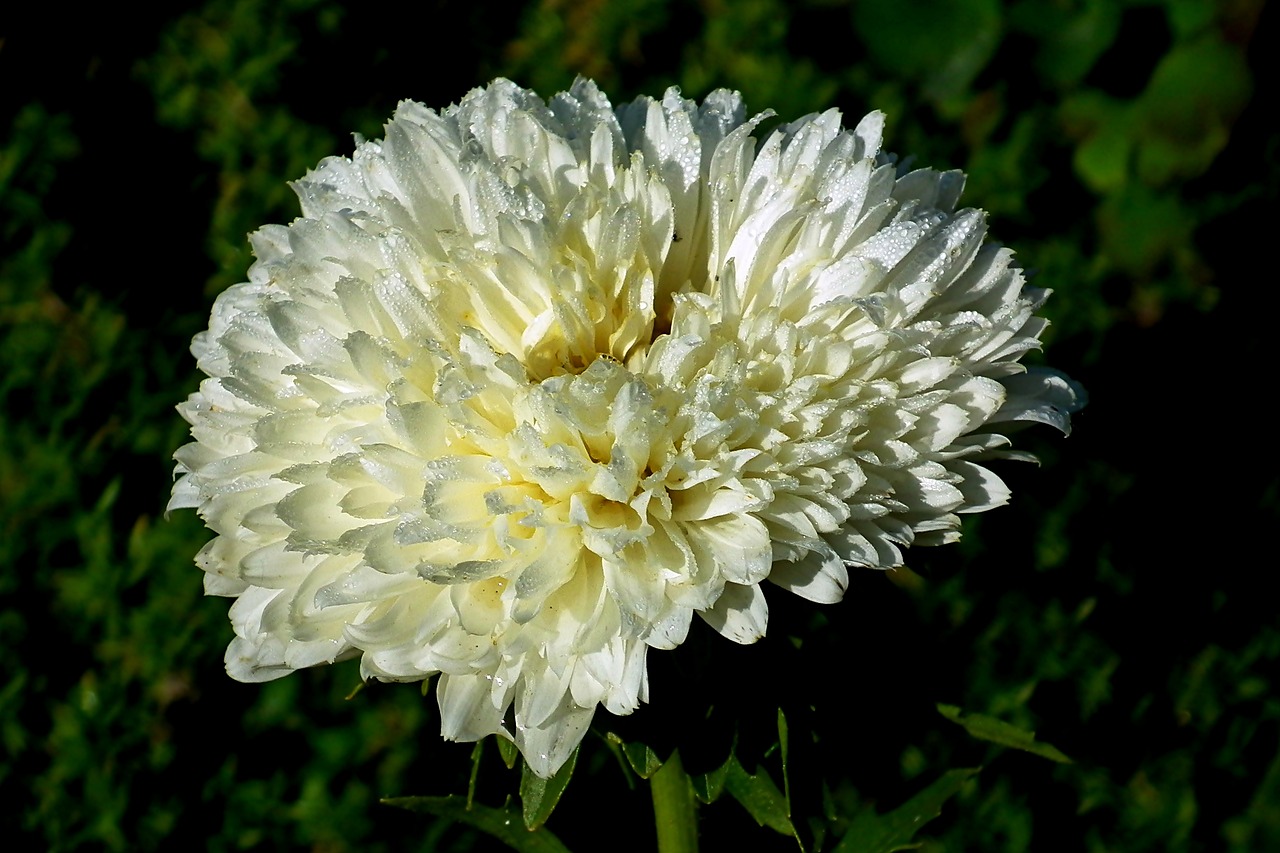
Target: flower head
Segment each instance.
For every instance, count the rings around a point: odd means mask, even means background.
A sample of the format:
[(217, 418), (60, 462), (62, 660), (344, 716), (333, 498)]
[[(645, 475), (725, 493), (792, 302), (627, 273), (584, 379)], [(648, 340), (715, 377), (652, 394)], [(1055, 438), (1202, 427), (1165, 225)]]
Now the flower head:
[(364, 677), (417, 681), (437, 674), (444, 737), (469, 741), (497, 732), (513, 738), (537, 774), (554, 773), (582, 738), (598, 705), (623, 715), (647, 699), (646, 651), (681, 644), (695, 614), (728, 639), (748, 644), (766, 633), (765, 582), (821, 603), (840, 600), (850, 566), (896, 567), (905, 546), (957, 539), (960, 514), (1004, 504), (1009, 492), (983, 461), (1020, 457), (1001, 430), (1026, 420), (1065, 428), (1077, 395), (1062, 376), (1018, 364), (1046, 324), (1034, 314), (1046, 293), (1027, 288), (1008, 250), (984, 244), (984, 214), (955, 208), (964, 178), (958, 172), (900, 171), (880, 150), (883, 116), (873, 112), (847, 131), (835, 109), (781, 126), (758, 142), (738, 94), (718, 90), (699, 105), (673, 90), (616, 108), (586, 79), (548, 101), (501, 79), (441, 112), (402, 102), (381, 141), (359, 140), (352, 158), (330, 157), (295, 184), (303, 218), (257, 231), (249, 280), (222, 293), (191, 349), (208, 378), (180, 409), (196, 440), (179, 450), (172, 507), (195, 507), (217, 535), (197, 556), (208, 593), (235, 597), (227, 669), (237, 680), (261, 681), (359, 654)]

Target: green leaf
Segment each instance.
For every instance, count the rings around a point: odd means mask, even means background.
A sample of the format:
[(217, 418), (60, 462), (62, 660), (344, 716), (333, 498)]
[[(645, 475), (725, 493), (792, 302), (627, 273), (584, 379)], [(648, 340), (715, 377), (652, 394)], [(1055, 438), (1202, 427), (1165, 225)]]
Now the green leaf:
[(781, 760), (781, 765), (784, 785), (783, 790), (785, 798), (787, 815), (791, 816), (790, 796), (791, 792), (788, 773), (788, 728), (785, 716), (781, 708), (779, 707), (777, 721)]
[(1205, 172), (1228, 143), (1233, 123), (1251, 99), (1252, 83), (1249, 68), (1241, 50), (1217, 38), (1208, 38), (1174, 48), (1161, 60), (1137, 105), (1139, 144), (1138, 172), (1148, 186), (1162, 186), (1176, 180), (1193, 178)]
[(468, 786), (467, 798), (466, 803), (468, 808), (473, 806), (480, 764), (483, 753), (483, 745), (486, 740), (482, 739), (476, 742), (471, 755), (472, 765)]
[(832, 853), (887, 853), (919, 847), (911, 840), (923, 825), (938, 816), (945, 801), (958, 792), (965, 782), (979, 772), (981, 768), (964, 768), (949, 771), (918, 794), (899, 807), (880, 816), (871, 807), (857, 816)]
[(966, 714), (957, 706), (938, 704), (937, 709), (944, 717), (962, 726), (974, 737), (1004, 746), (1029, 752), (1060, 763), (1072, 763), (1070, 758), (1051, 745), (1036, 741), (1034, 732), (1029, 732), (990, 716), (979, 714)]
[(1099, 193), (1109, 192), (1123, 186), (1128, 179), (1131, 161), (1133, 157), (1133, 144), (1128, 120), (1122, 115), (1114, 121), (1104, 124), (1077, 147), (1073, 160), (1075, 171), (1092, 190)]
[(1097, 229), (1101, 242), (1101, 256), (1123, 273), (1134, 278), (1145, 279), (1156, 275), (1163, 264), (1187, 247), (1196, 225), (1194, 213), (1175, 192), (1154, 191), (1136, 182), (1105, 198), (1096, 213)]
[(795, 837), (796, 833), (790, 818), (788, 802), (767, 772), (761, 769), (754, 775), (747, 773), (735, 756), (726, 764), (725, 788), (751, 815), (762, 826), (767, 826), (782, 834)]
[(573, 775), (579, 748), (575, 749), (563, 766), (549, 779), (538, 777), (525, 763), (520, 788), (520, 794), (523, 806), (523, 817), (525, 825), (529, 830), (534, 830), (541, 826), (550, 816)]
[(1074, 157), (1074, 168), (1079, 177), (1097, 193), (1107, 192), (1124, 185), (1128, 178), (1133, 155), (1132, 120), (1127, 105), (1096, 91), (1086, 90), (1065, 98), (1058, 110), (1058, 118), (1067, 135), (1079, 140)]
[(1226, 822), (1223, 827), (1223, 837), (1227, 839), (1233, 850), (1249, 850), (1280, 849), (1280, 812), (1273, 805), (1280, 800), (1280, 753), (1277, 753), (1259, 785), (1246, 812)]
[(495, 837), (510, 847), (522, 853), (569, 853), (568, 848), (553, 834), (544, 828), (534, 832), (523, 827), (519, 816), (512, 807), (496, 808), (473, 804), (468, 808), (465, 798), (457, 794), (444, 797), (405, 797), (380, 800), (383, 804), (419, 813), (428, 814), (465, 824)]
[(641, 743), (628, 743), (614, 733), (608, 733), (607, 738), (609, 742), (618, 746), (634, 772), (643, 779), (649, 779), (662, 766), (663, 762), (651, 748)]
[(921, 0), (904, 6), (894, 0), (866, 0), (851, 6), (855, 29), (872, 57), (894, 74), (922, 80), (927, 96), (937, 101), (945, 101), (962, 95), (993, 56), (999, 44), (1003, 27), (1001, 6), (998, 0)]
[(495, 738), (498, 746), (499, 753), (507, 769), (513, 769), (519, 756), (519, 751), (514, 742), (500, 736)]
[(698, 853), (697, 805), (688, 775), (684, 769), (677, 749), (653, 776), (650, 783), (658, 845), (660, 853)]
[(1069, 3), (1045, 3), (1038, 0), (1022, 0), (1008, 9), (1008, 18), (1011, 26), (1028, 34), (1037, 41), (1033, 63), (1040, 75), (1056, 86), (1065, 88), (1077, 85), (1112, 44), (1119, 33), (1123, 7), (1112, 0), (1085, 0)]
[(722, 766), (706, 773), (690, 775), (690, 780), (696, 797), (704, 804), (709, 804), (715, 801), (723, 792), (729, 767), (733, 760), (732, 756)]

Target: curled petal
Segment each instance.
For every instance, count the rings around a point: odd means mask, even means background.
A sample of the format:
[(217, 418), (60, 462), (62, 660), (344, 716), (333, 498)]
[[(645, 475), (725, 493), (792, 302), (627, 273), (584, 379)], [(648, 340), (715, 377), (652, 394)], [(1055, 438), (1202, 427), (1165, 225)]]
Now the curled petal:
[(359, 140), (352, 157), (330, 157), (294, 184), (303, 218), (256, 231), (248, 280), (223, 292), (190, 349), (207, 378), (180, 408), (194, 440), (179, 451), (170, 509), (194, 508), (217, 536), (195, 557), (209, 594), (233, 597), (227, 671), (241, 681), (262, 681), (355, 655), (365, 678), (436, 681), (444, 737), (463, 741), (496, 734), (513, 739), (536, 774), (549, 777), (571, 756), (599, 706), (626, 715), (648, 699), (647, 653), (684, 643), (694, 615), (734, 643), (764, 637), (769, 616), (762, 581), (820, 604), (841, 600), (851, 566), (897, 567), (907, 546), (956, 540), (962, 515), (1006, 503), (1009, 491), (987, 462), (1029, 456), (1011, 448), (1008, 434), (1037, 421), (1066, 431), (1084, 392), (1062, 374), (1019, 363), (1040, 341), (1044, 292), (1027, 288), (1009, 250), (987, 245), (983, 212), (957, 208), (964, 175), (924, 169), (902, 174), (881, 148), (885, 116), (873, 112), (848, 129), (835, 109), (801, 118), (754, 138), (768, 112), (749, 117), (739, 94), (718, 90), (697, 103), (675, 90), (615, 107), (589, 79), (548, 100), (501, 79), (441, 111), (404, 101), (379, 140)]

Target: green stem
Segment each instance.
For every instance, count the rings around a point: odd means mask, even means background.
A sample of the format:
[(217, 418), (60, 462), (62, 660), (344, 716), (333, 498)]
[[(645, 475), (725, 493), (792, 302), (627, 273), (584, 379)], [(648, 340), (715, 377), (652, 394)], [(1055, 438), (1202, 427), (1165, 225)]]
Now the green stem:
[(696, 803), (690, 780), (682, 764), (677, 750), (671, 756), (650, 779), (658, 842), (658, 853), (697, 853), (698, 843), (696, 816)]

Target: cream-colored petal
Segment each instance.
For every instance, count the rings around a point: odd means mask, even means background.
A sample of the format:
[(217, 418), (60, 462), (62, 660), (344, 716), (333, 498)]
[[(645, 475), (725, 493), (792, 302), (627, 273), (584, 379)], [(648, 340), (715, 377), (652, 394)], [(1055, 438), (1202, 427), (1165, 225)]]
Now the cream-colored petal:
[(963, 175), (922, 169), (902, 174), (881, 148), (886, 117), (872, 112), (847, 130), (835, 109), (781, 124), (761, 142), (738, 94), (721, 90), (696, 103), (675, 90), (615, 107), (589, 79), (549, 99), (499, 79), (440, 111), (403, 101), (380, 141), (359, 139), (352, 157), (328, 157), (294, 184), (303, 218), (255, 232), (249, 280), (222, 293), (191, 349), (207, 378), (180, 408), (194, 441), (178, 451), (170, 509), (195, 508), (216, 536), (196, 557), (208, 593), (233, 597), (227, 671), (240, 681), (267, 681), (295, 670), (359, 654), (362, 676), (408, 682), (436, 677), (444, 737), (471, 741), (495, 732), (513, 738), (536, 774), (552, 775), (579, 744), (598, 706), (623, 715), (648, 699), (647, 652), (683, 643), (695, 611), (723, 636), (745, 644), (764, 636), (769, 615), (761, 580), (821, 604), (841, 599), (851, 566), (896, 567), (908, 546), (954, 541), (963, 515), (1006, 502), (1007, 486), (982, 464), (993, 458), (1028, 458), (1005, 435), (1036, 421), (1065, 430), (1084, 393), (1063, 375), (1019, 363), (1040, 341), (1044, 292), (1027, 287), (1010, 251), (985, 244), (986, 216), (958, 206)]

